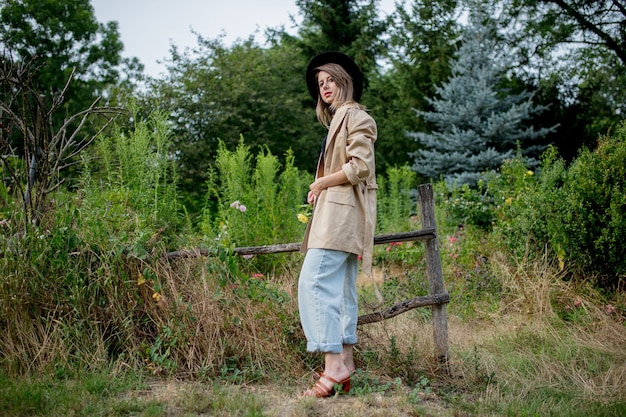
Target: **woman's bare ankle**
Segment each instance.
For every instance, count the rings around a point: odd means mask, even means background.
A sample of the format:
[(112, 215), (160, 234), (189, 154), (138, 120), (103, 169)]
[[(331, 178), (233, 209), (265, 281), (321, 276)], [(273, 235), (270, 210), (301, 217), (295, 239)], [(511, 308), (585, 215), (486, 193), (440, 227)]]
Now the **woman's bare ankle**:
[(348, 369), (351, 374), (355, 369), (355, 366), (353, 356), (353, 346), (355, 345), (343, 345), (343, 348), (341, 356), (342, 360), (344, 364)]

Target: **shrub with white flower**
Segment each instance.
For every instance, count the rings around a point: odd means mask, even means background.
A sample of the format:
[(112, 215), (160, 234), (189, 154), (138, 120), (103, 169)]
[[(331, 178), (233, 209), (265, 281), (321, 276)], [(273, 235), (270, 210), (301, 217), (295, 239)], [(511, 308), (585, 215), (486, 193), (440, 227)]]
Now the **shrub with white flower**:
[(239, 200), (233, 201), (230, 205), (231, 208), (238, 210), (243, 213), (246, 212), (247, 209), (245, 205), (241, 204)]

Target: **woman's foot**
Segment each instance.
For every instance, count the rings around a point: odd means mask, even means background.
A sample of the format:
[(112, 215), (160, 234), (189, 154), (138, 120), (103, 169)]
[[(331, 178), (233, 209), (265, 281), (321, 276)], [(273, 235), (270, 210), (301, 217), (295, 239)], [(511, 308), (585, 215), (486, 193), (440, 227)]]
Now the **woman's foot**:
[(318, 380), (312, 388), (304, 392), (302, 396), (309, 397), (324, 398), (332, 396), (336, 393), (348, 393), (350, 390), (350, 375), (339, 381), (334, 378), (322, 373)]
[[(353, 363), (350, 367), (346, 363), (346, 367), (348, 370), (351, 377), (355, 372), (356, 370), (356, 368)], [(318, 380), (321, 376), (323, 374), (322, 372), (314, 371), (313, 370), (312, 376), (314, 380)]]
[(347, 393), (350, 388), (350, 372), (343, 362), (341, 353), (325, 352), (324, 357), (324, 371), (313, 387), (304, 393), (305, 396), (326, 397), (333, 395), (337, 391), (335, 387), (338, 384), (342, 386), (341, 392), (342, 391)]
[[(356, 368), (354, 362), (353, 353), (353, 349), (354, 345), (343, 345), (342, 350), (340, 357), (340, 363), (338, 355), (335, 357), (337, 361), (334, 366), (341, 366), (341, 368), (347, 368), (349, 376), (355, 372)], [(321, 373), (314, 371), (313, 374), (314, 379), (317, 380), (321, 378)], [(325, 363), (326, 369), (332, 369), (328, 367), (331, 364)], [(326, 372), (327, 375), (336, 376), (330, 372)]]

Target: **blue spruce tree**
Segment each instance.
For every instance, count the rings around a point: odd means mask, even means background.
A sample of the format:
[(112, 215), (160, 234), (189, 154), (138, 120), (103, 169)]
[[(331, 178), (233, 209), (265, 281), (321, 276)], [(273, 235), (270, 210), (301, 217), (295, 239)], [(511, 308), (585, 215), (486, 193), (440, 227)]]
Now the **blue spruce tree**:
[[(426, 178), (437, 180), (441, 177), (450, 185), (475, 185), (485, 172), (496, 170), (507, 159), (512, 158), (518, 146), (524, 146), (531, 141), (544, 137), (552, 128), (535, 129), (525, 123), (545, 108), (532, 104), (530, 93), (510, 94), (499, 87), (506, 79), (508, 57), (498, 37), (496, 22), (491, 16), (490, 10), (480, 1), (472, 1), (468, 22), (462, 33), (462, 43), (451, 66), (452, 74), (448, 81), (436, 89), (438, 98), (428, 100), (434, 111), (417, 111), (418, 115), (434, 126), (432, 133), (412, 132), (406, 133), (421, 144), (422, 148), (410, 155), (414, 160), (413, 169)], [(537, 164), (535, 159), (528, 158), (529, 165)]]

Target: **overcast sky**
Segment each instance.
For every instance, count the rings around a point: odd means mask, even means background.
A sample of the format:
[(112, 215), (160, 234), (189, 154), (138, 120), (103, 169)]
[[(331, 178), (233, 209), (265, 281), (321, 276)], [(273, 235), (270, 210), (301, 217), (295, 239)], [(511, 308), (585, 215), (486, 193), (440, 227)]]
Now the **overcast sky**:
[[(172, 43), (182, 49), (196, 44), (196, 38), (191, 32), (191, 28), (206, 38), (213, 39), (224, 33), (226, 46), (238, 39), (246, 39), (257, 31), (256, 40), (263, 42), (265, 28), (284, 25), (289, 32), (295, 33), (289, 16), (293, 15), (300, 22), (295, 0), (223, 0), (219, 1), (211, 0), (90, 0), (99, 22), (117, 21), (124, 46), (123, 56), (136, 56), (145, 66), (145, 72), (149, 75), (158, 76), (165, 68), (156, 62), (169, 56), (169, 48)], [(380, 13), (391, 13), (394, 9), (394, 0), (380, 0), (379, 5)]]

